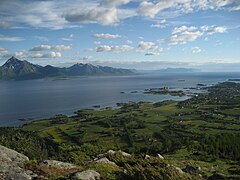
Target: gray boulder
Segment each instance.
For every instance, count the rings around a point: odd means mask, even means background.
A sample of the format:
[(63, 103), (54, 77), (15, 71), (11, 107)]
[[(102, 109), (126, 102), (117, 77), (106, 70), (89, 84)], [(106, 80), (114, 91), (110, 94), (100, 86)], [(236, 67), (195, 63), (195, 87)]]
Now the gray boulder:
[(131, 154), (125, 152), (120, 150), (119, 151), (109, 150), (108, 150), (107, 154), (116, 154), (116, 153), (120, 154), (125, 157), (131, 157)]
[(41, 162), (40, 165), (41, 166), (45, 166), (54, 168), (67, 170), (77, 168), (77, 166), (73, 164), (59, 161), (53, 160), (45, 160)]
[(87, 171), (78, 172), (74, 174), (71, 178), (73, 180), (99, 180), (101, 176), (100, 175), (99, 173), (93, 170), (85, 170)]
[(157, 157), (163, 160), (165, 158), (160, 154), (158, 152)]
[(167, 167), (170, 167), (176, 170), (178, 173), (183, 174), (184, 174), (184, 170), (183, 172), (182, 169), (178, 167), (173, 165), (167, 164)]
[(1, 158), (6, 158), (11, 161), (13, 162), (20, 163), (25, 163), (29, 161), (29, 158), (26, 156), (20, 153), (19, 153), (16, 151), (0, 145)]
[(120, 154), (123, 156), (127, 157), (131, 157), (131, 154), (127, 153), (123, 151), (120, 150), (116, 152)]
[(98, 163), (106, 164), (117, 165), (115, 163), (106, 158), (102, 158), (96, 161)]
[(151, 158), (149, 154), (148, 156), (146, 153), (145, 158), (146, 159), (150, 159)]
[(0, 145), (0, 179), (11, 180), (16, 180), (14, 179), (21, 180), (30, 180), (33, 178), (30, 176), (34, 174), (31, 171), (25, 170), (22, 168), (29, 160), (30, 159), (26, 156), (13, 150)]
[(108, 150), (108, 152), (106, 153), (111, 154), (115, 154), (117, 152), (113, 150)]

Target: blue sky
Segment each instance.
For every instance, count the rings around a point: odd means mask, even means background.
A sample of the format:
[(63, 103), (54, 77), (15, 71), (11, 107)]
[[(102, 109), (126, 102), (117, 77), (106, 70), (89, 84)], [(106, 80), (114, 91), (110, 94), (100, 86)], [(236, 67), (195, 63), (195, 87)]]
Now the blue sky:
[(44, 65), (49, 64), (57, 66), (69, 66), (75, 63), (89, 63), (119, 67), (142, 69), (160, 69), (168, 67), (189, 67), (209, 70), (232, 71), (239, 71), (240, 65), (240, 0), (148, 0), (73, 0), (0, 0), (0, 64), (3, 64), (7, 59), (13, 55), (21, 59), (25, 59), (33, 63)]

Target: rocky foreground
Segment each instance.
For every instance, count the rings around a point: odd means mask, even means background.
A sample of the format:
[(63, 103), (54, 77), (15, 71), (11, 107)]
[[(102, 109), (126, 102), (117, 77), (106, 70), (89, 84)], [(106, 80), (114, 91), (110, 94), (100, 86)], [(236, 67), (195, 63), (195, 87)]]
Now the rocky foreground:
[[(87, 169), (91, 166), (86, 165), (84, 168), (74, 164), (53, 160), (45, 160), (38, 162), (30, 159), (26, 156), (13, 150), (0, 145), (0, 179), (7, 180), (16, 180), (47, 179), (61, 179), (84, 180), (90, 180), (105, 179), (101, 174), (93, 169)], [(119, 164), (108, 159), (107, 157), (112, 156), (117, 156), (123, 158), (132, 158), (132, 155), (122, 151), (116, 151), (110, 150), (104, 154), (100, 154), (91, 161), (89, 161), (89, 164), (95, 164), (95, 167), (109, 168), (116, 169), (125, 173), (126, 175), (130, 173), (128, 169), (123, 169)], [(175, 166), (168, 164), (161, 163), (161, 166), (166, 169), (164, 171), (166, 174), (167, 179), (191, 179), (186, 172), (179, 168)], [(158, 154), (156, 158), (160, 161), (164, 161), (164, 157)], [(148, 161), (153, 157), (146, 155), (144, 159)], [(155, 163), (155, 165), (159, 165), (158, 164), (155, 158), (155, 161), (150, 163)], [(139, 171), (143, 171), (146, 169), (142, 169)]]
[(45, 160), (41, 162), (38, 164), (39, 168), (42, 172), (34, 172), (34, 170), (32, 170), (30, 166), (31, 162), (28, 157), (11, 149), (5, 147), (0, 145), (0, 179), (13, 180), (20, 180), (43, 179), (48, 179), (50, 174), (51, 175), (59, 176), (62, 175), (71, 175), (69, 179), (91, 180), (100, 179), (101, 175), (97, 172), (93, 170), (90, 170), (80, 171), (81, 168), (73, 164), (54, 160)]

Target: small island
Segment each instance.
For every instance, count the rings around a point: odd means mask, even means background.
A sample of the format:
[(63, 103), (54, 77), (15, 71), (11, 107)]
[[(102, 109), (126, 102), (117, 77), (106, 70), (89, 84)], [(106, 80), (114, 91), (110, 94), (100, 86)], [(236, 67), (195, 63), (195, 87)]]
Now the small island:
[(240, 78), (236, 78), (238, 79), (228, 79), (228, 81), (240, 81)]
[(144, 93), (147, 94), (153, 94), (166, 95), (168, 94), (174, 96), (178, 96), (183, 97), (181, 96), (186, 96), (186, 94), (181, 90), (171, 90), (171, 89), (167, 87), (162, 87), (164, 88), (154, 88), (146, 89)]
[(202, 86), (200, 87), (208, 86), (206, 84), (198, 83), (197, 86)]

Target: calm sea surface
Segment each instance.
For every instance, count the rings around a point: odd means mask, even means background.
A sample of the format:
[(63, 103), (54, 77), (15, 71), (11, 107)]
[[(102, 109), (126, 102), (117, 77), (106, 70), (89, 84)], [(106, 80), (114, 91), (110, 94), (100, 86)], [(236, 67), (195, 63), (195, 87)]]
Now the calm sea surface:
[[(20, 125), (24, 122), (19, 121), (20, 118), (28, 118), (39, 119), (49, 117), (58, 114), (64, 114), (71, 115), (76, 111), (80, 109), (91, 108), (96, 105), (100, 105), (101, 107), (116, 106), (116, 102), (124, 102), (135, 101), (133, 102), (145, 101), (156, 102), (170, 99), (179, 100), (185, 99), (187, 97), (173, 97), (169, 95), (158, 95), (142, 94), (143, 90), (147, 88), (157, 88), (167, 86), (172, 88), (181, 89), (188, 87), (196, 87), (196, 83), (211, 84), (225, 81), (229, 78), (240, 78), (240, 73), (196, 73), (194, 74), (183, 74), (145, 75), (128, 76), (114, 77), (110, 76), (100, 77), (82, 77), (65, 80), (48, 79), (21, 81), (0, 81), (0, 126), (15, 126)], [(133, 91), (139, 91), (136, 93), (130, 93)]]

